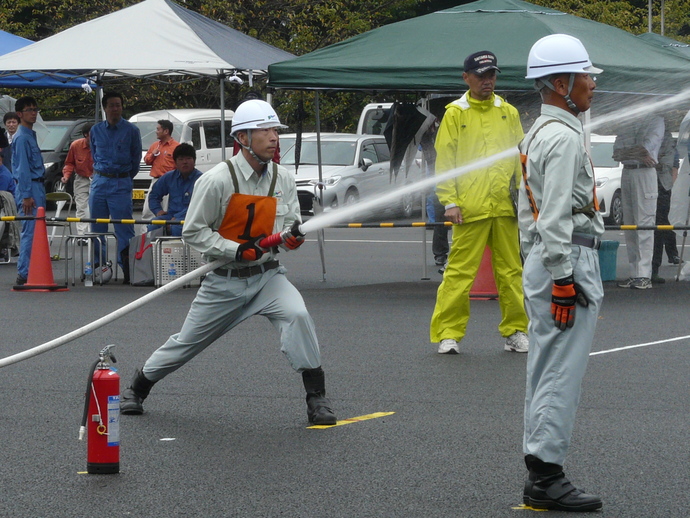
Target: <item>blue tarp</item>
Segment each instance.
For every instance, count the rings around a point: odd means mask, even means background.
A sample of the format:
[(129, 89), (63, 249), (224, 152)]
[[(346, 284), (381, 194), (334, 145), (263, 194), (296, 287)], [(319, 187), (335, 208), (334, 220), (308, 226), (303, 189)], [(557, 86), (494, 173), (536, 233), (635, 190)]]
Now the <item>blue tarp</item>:
[[(11, 88), (59, 88), (57, 89), (70, 88), (77, 89), (83, 87), (87, 80), (78, 78), (74, 79), (56, 74), (48, 74), (33, 72), (27, 72), (16, 75), (4, 77), (0, 77), (0, 87)], [(0, 30), (0, 56), (27, 46), (33, 43), (32, 41), (12, 34), (4, 31)]]

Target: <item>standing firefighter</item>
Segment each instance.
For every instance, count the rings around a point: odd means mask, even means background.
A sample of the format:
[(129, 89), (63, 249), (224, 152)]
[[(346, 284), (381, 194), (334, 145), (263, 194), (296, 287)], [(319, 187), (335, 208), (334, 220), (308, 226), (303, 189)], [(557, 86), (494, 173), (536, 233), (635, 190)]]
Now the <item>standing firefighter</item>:
[[(297, 289), (286, 279), (285, 268), (278, 263), (275, 249), (265, 250), (258, 245), (262, 238), (300, 223), (299, 208), (294, 178), (283, 168), (272, 162), (278, 139), (277, 129), (283, 127), (272, 107), (263, 100), (245, 101), (236, 111), (232, 121), (232, 134), (242, 148), (240, 153), (203, 174), (196, 182), (183, 229), (183, 236), (186, 242), (212, 260), (223, 258), (232, 261), (206, 276), (191, 307), (180, 332), (171, 336), (166, 343), (153, 353), (122, 395), (121, 413), (135, 415), (143, 413), (142, 403), (154, 384), (183, 365), (223, 335), (251, 316), (259, 314), (268, 318), (280, 334), (281, 349), (294, 369), (301, 373), (306, 391), (307, 412), (310, 423), (321, 425), (335, 425), (336, 419), (325, 396), (325, 382), (314, 324)], [(291, 250), (301, 246), (303, 238), (290, 237), (283, 244)]]
[(590, 108), (595, 84), (590, 74), (603, 72), (593, 66), (583, 45), (578, 39), (564, 34), (553, 34), (534, 43), (528, 58), (527, 79), (533, 79), (542, 99), (541, 114), (520, 146), (524, 167), (519, 199), (519, 221), (523, 253), (525, 257), (523, 284), (526, 306), (530, 317), (523, 446), (528, 473), (523, 496), (524, 503), (534, 508), (568, 511), (592, 511), (602, 507), (601, 498), (576, 489), (563, 474), (563, 466), (570, 442), (583, 379), (603, 296), (597, 251), (604, 228), (596, 200), (593, 167), (585, 146), (582, 124), (577, 116)]

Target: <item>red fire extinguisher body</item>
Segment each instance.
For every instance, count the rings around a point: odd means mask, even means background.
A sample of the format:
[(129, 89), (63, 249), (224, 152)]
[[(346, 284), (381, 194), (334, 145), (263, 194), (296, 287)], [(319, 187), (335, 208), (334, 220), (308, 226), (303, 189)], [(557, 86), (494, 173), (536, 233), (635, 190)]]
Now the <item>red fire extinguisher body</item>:
[(107, 368), (97, 368), (93, 374), (88, 413), (87, 434), (87, 472), (91, 474), (106, 474), (119, 473), (119, 431), (120, 377), (116, 372)]

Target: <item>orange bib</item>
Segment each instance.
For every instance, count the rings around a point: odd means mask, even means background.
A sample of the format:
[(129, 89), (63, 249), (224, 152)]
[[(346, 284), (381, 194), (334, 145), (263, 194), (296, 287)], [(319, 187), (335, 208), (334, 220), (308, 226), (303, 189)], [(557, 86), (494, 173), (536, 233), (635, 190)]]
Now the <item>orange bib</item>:
[(235, 192), (231, 197), (225, 212), (224, 217), (218, 232), (223, 237), (241, 244), (262, 235), (269, 236), (273, 231), (275, 221), (277, 205), (277, 201), (273, 194), (277, 178), (277, 166), (273, 163), (273, 176), (268, 196), (247, 195), (239, 193), (239, 187), (235, 171), (230, 161), (226, 160), (227, 164), (231, 173)]

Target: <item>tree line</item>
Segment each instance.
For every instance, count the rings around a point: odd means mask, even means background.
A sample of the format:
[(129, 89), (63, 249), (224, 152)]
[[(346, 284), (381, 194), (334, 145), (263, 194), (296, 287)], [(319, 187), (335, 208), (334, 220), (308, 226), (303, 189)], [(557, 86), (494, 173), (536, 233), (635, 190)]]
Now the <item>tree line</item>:
[[(238, 2), (223, 0), (177, 0), (180, 5), (295, 55), (301, 55), (384, 25), (470, 2), (455, 0), (258, 0)], [(0, 9), (0, 29), (36, 41), (43, 39), (78, 24), (135, 4), (139, 0), (11, 0)], [(145, 110), (189, 107), (204, 108), (218, 108), (218, 83), (206, 80), (170, 85), (142, 80), (122, 79), (108, 82), (107, 87), (122, 91), (126, 98), (126, 116)], [(612, 0), (532, 0), (533, 3), (604, 23), (638, 34), (648, 30), (648, 0), (619, 1)], [(361, 107), (369, 101), (386, 101), (360, 93), (337, 93), (322, 98), (322, 124), (325, 131), (353, 131)], [(39, 92), (14, 90), (2, 92), (16, 97), (30, 93), (40, 97), (46, 119), (89, 117), (93, 114), (93, 102), (79, 91), (44, 90)], [(665, 0), (665, 36), (690, 43), (690, 0)], [(303, 100), (305, 114), (310, 117), (313, 95), (296, 92), (279, 92), (276, 96), (280, 114), (295, 122)], [(249, 86), (226, 88), (227, 107), (233, 107), (244, 97)], [(660, 0), (654, 0), (653, 31), (660, 32), (661, 23)], [(314, 122), (306, 120), (305, 130)]]

